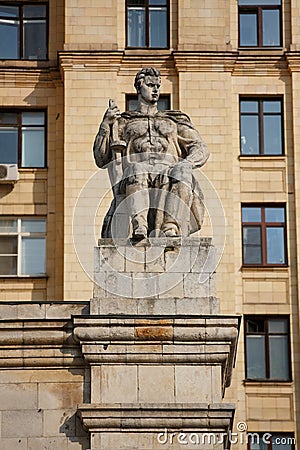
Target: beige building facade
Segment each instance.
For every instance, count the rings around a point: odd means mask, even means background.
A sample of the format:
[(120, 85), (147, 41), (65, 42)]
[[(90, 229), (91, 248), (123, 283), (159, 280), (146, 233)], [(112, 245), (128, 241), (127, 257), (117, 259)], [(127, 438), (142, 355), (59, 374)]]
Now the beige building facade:
[[(0, 450), (89, 449), (91, 442), (76, 413), (78, 404), (90, 402), (89, 367), (84, 363), (80, 348), (72, 339), (71, 316), (87, 312), (93, 292), (93, 247), (97, 245), (102, 222), (112, 198), (107, 171), (97, 169), (92, 156), (93, 141), (110, 98), (114, 98), (122, 112), (128, 107), (128, 98), (136, 93), (132, 82), (139, 68), (155, 66), (162, 72), (162, 95), (169, 99), (171, 109), (180, 110), (189, 115), (211, 152), (210, 159), (200, 172), (208, 205), (201, 237), (212, 237), (218, 252), (216, 288), (221, 314), (242, 316), (239, 342), (231, 385), (226, 391), (224, 401), (235, 404), (236, 409), (232, 431), (237, 433), (238, 443), (233, 442), (231, 448), (246, 450), (286, 448), (295, 449), (300, 438), (299, 263), (300, 143), (300, 11), (296, 0), (149, 0), (145, 1), (63, 0), (9, 2), (0, 2), (0, 36), (9, 36), (5, 46), (0, 47), (0, 166), (17, 166), (18, 177), (6, 175), (0, 182), (0, 351), (1, 359)], [(247, 433), (273, 434), (273, 438), (261, 447), (246, 443)], [(43, 162), (35, 154), (26, 160), (27, 138), (35, 149), (41, 141), (40, 133), (44, 133)], [(45, 32), (44, 51), (30, 53), (30, 48)], [(11, 43), (15, 35), (5, 28), (7, 22), (20, 31), (15, 46)], [(12, 146), (15, 157), (8, 153), (5, 146)], [(38, 261), (44, 269), (39, 270), (33, 261)], [(33, 31), (25, 29), (31, 20)], [(276, 448), (275, 437), (282, 439)]]

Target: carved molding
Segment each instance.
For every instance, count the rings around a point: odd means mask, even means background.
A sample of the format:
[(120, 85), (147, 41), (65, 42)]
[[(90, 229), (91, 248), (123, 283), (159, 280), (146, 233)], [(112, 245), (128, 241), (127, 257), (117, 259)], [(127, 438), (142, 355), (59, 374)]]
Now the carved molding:
[(234, 404), (157, 404), (83, 404), (78, 406), (78, 413), (84, 427), (90, 432), (99, 432), (112, 431), (119, 432), (126, 429), (126, 432), (158, 432), (165, 429), (189, 430), (194, 432), (201, 431), (206, 431), (222, 433), (228, 433), (232, 426), (234, 411)]
[[(155, 364), (159, 363), (168, 364), (220, 364), (222, 368), (223, 380), (223, 390), (230, 385), (232, 371), (235, 357), (239, 326), (239, 318), (235, 316), (150, 316), (146, 317), (121, 315), (117, 317), (107, 316), (99, 316), (73, 317), (74, 329), (74, 339), (79, 342), (85, 359), (91, 364)], [(153, 347), (156, 343), (160, 348), (157, 352), (153, 352)]]

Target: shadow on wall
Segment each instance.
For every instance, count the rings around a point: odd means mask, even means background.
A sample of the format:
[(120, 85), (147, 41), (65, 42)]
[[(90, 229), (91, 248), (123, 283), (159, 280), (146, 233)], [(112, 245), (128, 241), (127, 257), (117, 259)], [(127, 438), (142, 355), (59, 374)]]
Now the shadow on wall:
[(80, 449), (85, 450), (89, 449), (89, 438), (87, 433), (83, 429), (80, 420), (76, 413), (69, 417), (64, 413), (62, 420), (66, 419), (65, 420), (59, 429), (60, 433), (64, 433), (69, 440), (73, 443), (75, 442), (81, 445)]

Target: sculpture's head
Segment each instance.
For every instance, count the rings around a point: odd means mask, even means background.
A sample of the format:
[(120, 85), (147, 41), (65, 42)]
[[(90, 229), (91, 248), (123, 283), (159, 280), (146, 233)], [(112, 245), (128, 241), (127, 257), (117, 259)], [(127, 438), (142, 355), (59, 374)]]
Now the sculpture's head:
[(155, 68), (151, 67), (149, 68), (145, 68), (140, 70), (136, 75), (134, 85), (136, 89), (139, 96), (147, 103), (152, 104), (156, 104), (159, 98), (160, 92), (161, 81), (160, 72)]

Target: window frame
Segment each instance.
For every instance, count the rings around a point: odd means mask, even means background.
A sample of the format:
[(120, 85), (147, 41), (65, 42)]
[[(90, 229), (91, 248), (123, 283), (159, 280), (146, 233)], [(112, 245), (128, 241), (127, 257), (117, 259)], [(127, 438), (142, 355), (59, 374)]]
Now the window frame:
[[(136, 49), (155, 50), (170, 49), (170, 0), (165, 0), (166, 14), (166, 46), (154, 47), (150, 46), (150, 33), (149, 16), (149, 12), (152, 6), (149, 4), (149, 0), (144, 0), (145, 5), (128, 5), (128, 0), (126, 0), (125, 9), (125, 17), (126, 23), (125, 21), (126, 35), (126, 49)], [(145, 7), (145, 46), (129, 46), (128, 25), (128, 8), (133, 6), (140, 7)]]
[[(244, 316), (244, 344), (245, 366), (245, 382), (272, 382), (281, 383), (292, 382), (291, 352), (291, 346), (290, 323), (290, 319), (288, 315), (248, 315), (248, 314)], [(248, 378), (247, 374), (248, 370), (247, 363), (247, 336), (251, 335), (255, 335), (257, 333), (247, 331), (247, 321), (251, 321), (260, 320), (264, 321), (264, 333), (263, 331), (264, 339), (265, 358), (266, 370), (266, 378)], [(287, 357), (288, 371), (288, 378), (284, 379), (278, 378), (270, 378), (270, 355), (269, 336), (287, 336), (288, 342), (288, 353)], [(282, 333), (276, 332), (269, 332), (269, 321), (274, 319), (285, 320), (287, 325), (287, 331)], [(257, 334), (262, 334), (262, 331)]]
[[(286, 204), (247, 204), (243, 203), (241, 209), (242, 237), (242, 264), (244, 268), (251, 267), (259, 268), (260, 267), (266, 268), (271, 267), (288, 267), (287, 237)], [(284, 257), (285, 261), (283, 264), (269, 263), (267, 261), (267, 234), (266, 232), (267, 228), (271, 228), (273, 227), (282, 227), (284, 234)], [(246, 263), (244, 256), (244, 226), (251, 227), (260, 227), (261, 231), (261, 263)], [(265, 217), (265, 208), (283, 208), (284, 214), (285, 222), (266, 222)], [(243, 222), (243, 208), (261, 208), (261, 222)]]
[[(275, 432), (277, 433), (271, 432), (249, 432), (249, 434), (254, 435), (254, 434), (258, 436), (259, 438), (259, 443), (262, 438), (263, 440), (263, 436), (267, 434), (269, 438), (268, 440), (270, 440), (274, 437), (279, 437), (284, 438), (291, 439), (294, 441), (290, 444), (292, 450), (295, 450), (295, 442), (296, 444), (295, 438), (293, 433)], [(266, 450), (273, 450), (274, 448), (272, 442), (268, 443), (266, 443), (267, 447), (266, 446)], [(248, 436), (248, 432), (247, 434), (247, 450), (252, 450), (252, 448), (251, 444), (254, 444), (250, 442), (249, 441)]]
[[(284, 144), (285, 140), (284, 133), (284, 104), (282, 95), (274, 96), (247, 96), (241, 95), (239, 98), (239, 120), (240, 142), (240, 156), (245, 157), (271, 157), (269, 158), (285, 156), (285, 148)], [(263, 108), (265, 102), (271, 102), (269, 101), (280, 102), (281, 106), (281, 143), (282, 153), (264, 153), (264, 137), (265, 133), (264, 128), (264, 116), (278, 116), (280, 113), (264, 113)], [(242, 135), (242, 116), (258, 116), (258, 130), (259, 134), (258, 138), (259, 148), (259, 153), (254, 154), (246, 153), (242, 153), (242, 145), (241, 141)], [(246, 113), (241, 111), (241, 103), (247, 101), (258, 102), (258, 113)]]
[[(282, 8), (282, 0), (280, 5), (238, 5), (238, 45), (240, 49), (249, 48), (261, 48), (272, 49), (276, 48), (279, 49), (283, 47), (283, 31)], [(279, 29), (280, 37), (279, 35), (280, 44), (272, 46), (273, 45), (263, 45), (263, 34), (264, 36), (263, 27), (263, 10), (279, 10)], [(257, 39), (257, 45), (241, 45), (241, 29), (240, 20), (241, 14), (251, 14), (256, 13)]]
[[(17, 157), (17, 161), (18, 169), (26, 170), (27, 169), (47, 169), (48, 139), (47, 140), (48, 132), (48, 120), (47, 109), (39, 108), (24, 108), (26, 109), (0, 107), (0, 113), (8, 113), (17, 114), (17, 124), (4, 124), (3, 128), (8, 127), (17, 127), (18, 131)], [(43, 166), (23, 166), (22, 163), (22, 114), (27, 112), (31, 112), (44, 113), (44, 164)], [(43, 125), (23, 125), (29, 127), (40, 127)], [(4, 162), (0, 160), (0, 165)], [(0, 123), (0, 130), (2, 126)]]
[[(48, 61), (49, 59), (49, 2), (40, 2), (36, 1), (30, 2), (14, 2), (10, 3), (6, 1), (0, 1), (0, 6), (19, 7), (19, 14), (17, 19), (19, 22), (19, 43), (18, 41), (19, 58), (2, 58), (0, 54), (0, 61)], [(29, 19), (24, 16), (24, 6), (45, 6), (46, 10), (45, 18), (46, 46), (46, 53), (45, 58), (36, 58), (38, 59), (24, 57), (25, 50), (24, 29), (24, 21)], [(41, 17), (34, 17), (29, 20), (33, 22), (36, 21), (41, 20)]]
[[(17, 260), (16, 270), (16, 274), (0, 274), (0, 278), (36, 278), (47, 277), (46, 273), (47, 255), (46, 247), (47, 243), (47, 218), (44, 216), (7, 216), (1, 215), (0, 219), (17, 221), (17, 227), (16, 231), (12, 231), (2, 232), (0, 228), (0, 237), (17, 237), (17, 253), (1, 253), (0, 256), (16, 256)], [(22, 272), (22, 238), (43, 238), (45, 242), (45, 271), (37, 274), (27, 274)], [(22, 220), (29, 220), (33, 222), (43, 220), (45, 224), (45, 231), (22, 231)]]
[[(129, 102), (133, 100), (137, 100), (138, 96), (137, 94), (125, 94), (125, 101), (126, 111), (130, 111), (129, 106)], [(160, 99), (165, 100), (167, 100), (169, 104), (169, 110), (171, 110), (171, 95), (169, 94), (160, 94), (158, 102), (158, 104)], [(159, 111), (159, 108), (158, 109)]]

